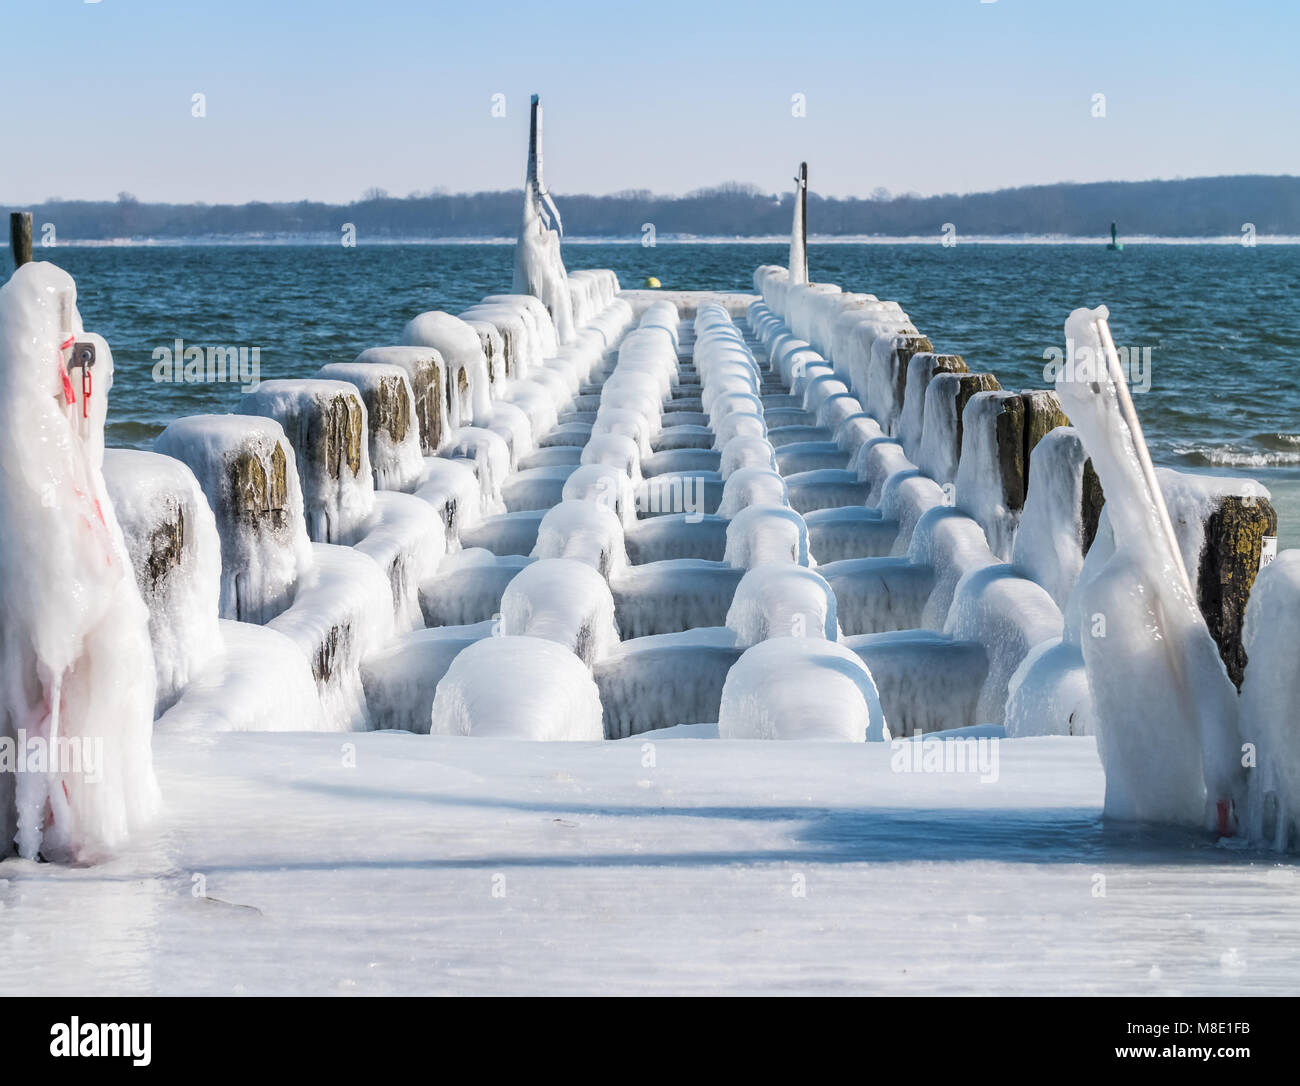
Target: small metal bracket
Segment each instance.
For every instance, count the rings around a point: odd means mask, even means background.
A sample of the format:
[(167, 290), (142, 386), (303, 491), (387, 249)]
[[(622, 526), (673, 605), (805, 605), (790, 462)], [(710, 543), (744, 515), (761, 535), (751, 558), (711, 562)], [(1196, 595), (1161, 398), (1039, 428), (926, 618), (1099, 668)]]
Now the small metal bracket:
[(94, 343), (88, 342), (75, 342), (72, 348), (71, 357), (66, 367), (70, 371), (76, 368), (82, 368), (88, 371), (96, 364), (96, 349)]

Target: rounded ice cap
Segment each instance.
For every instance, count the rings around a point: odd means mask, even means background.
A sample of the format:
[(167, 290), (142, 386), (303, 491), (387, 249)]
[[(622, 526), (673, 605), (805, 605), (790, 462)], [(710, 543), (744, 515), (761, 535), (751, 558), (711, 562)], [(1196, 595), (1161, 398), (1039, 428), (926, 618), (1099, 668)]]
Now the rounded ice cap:
[(431, 734), (555, 741), (603, 740), (604, 734), (599, 691), (587, 668), (573, 652), (554, 641), (528, 636), (488, 637), (465, 648), (455, 659), (437, 687), (431, 714)]
[(507, 586), (501, 600), (502, 624), (505, 635), (524, 635), (541, 638), (564, 645), (589, 667), (610, 653), (619, 640), (612, 593), (606, 580), (591, 565), (569, 558), (548, 558), (535, 561), (517, 573)]
[(719, 719), (720, 739), (784, 739), (826, 741), (881, 741), (890, 737), (874, 680), (860, 657), (839, 643), (802, 637), (781, 637), (765, 640), (747, 649), (728, 673), (722, 692)]
[(784, 505), (788, 504), (785, 480), (779, 473), (763, 466), (751, 466), (737, 469), (729, 474), (724, 485), (721, 500), (717, 511), (719, 516), (731, 518), (748, 506), (759, 504), (771, 504)]
[(750, 569), (765, 563), (792, 563), (803, 567), (810, 564), (806, 523), (800, 514), (786, 506), (766, 504), (748, 506), (733, 517), (727, 525), (724, 561), (734, 568)]
[(746, 572), (738, 585), (726, 618), (726, 626), (735, 632), (737, 646), (743, 648), (774, 637), (792, 636), (837, 641), (839, 632), (836, 614), (836, 598), (830, 584), (819, 573), (801, 566), (781, 563), (761, 565)]

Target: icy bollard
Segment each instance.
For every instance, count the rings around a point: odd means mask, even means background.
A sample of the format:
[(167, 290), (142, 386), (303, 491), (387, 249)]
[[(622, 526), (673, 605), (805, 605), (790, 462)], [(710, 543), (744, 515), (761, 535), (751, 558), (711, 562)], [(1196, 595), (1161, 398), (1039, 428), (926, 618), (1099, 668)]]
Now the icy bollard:
[(916, 461), (919, 455), (923, 428), (925, 404), (928, 386), (935, 376), (941, 373), (967, 373), (969, 367), (960, 355), (941, 355), (930, 352), (920, 352), (912, 356), (908, 363), (904, 398), (896, 435), (909, 459)]
[(637, 522), (636, 492), (627, 473), (621, 469), (605, 464), (580, 464), (566, 479), (562, 493), (562, 501), (583, 500), (595, 502), (613, 510), (626, 529)]
[(716, 450), (722, 450), (737, 437), (750, 437), (765, 441), (768, 437), (767, 427), (763, 415), (753, 412), (735, 412), (715, 420), (710, 423), (715, 435), (713, 445)]
[(836, 613), (836, 598), (825, 578), (813, 571), (799, 566), (780, 564), (767, 564), (747, 571), (737, 587), (726, 621), (727, 627), (736, 632), (736, 647), (745, 648), (769, 638), (791, 636), (837, 641), (839, 635)]
[(273, 419), (236, 415), (201, 415), (175, 419), (155, 441), (155, 450), (184, 462), (194, 473), (214, 514), (221, 542), (221, 578), (220, 617), (264, 624), (290, 604), (297, 581), (311, 566), (312, 552), (304, 521), (303, 504), (295, 459), (280, 424)]
[(1013, 568), (1043, 586), (1059, 607), (1063, 609), (1078, 579), (1087, 549), (1094, 538), (1101, 505), (1093, 501), (1100, 489), (1077, 430), (1062, 426), (1045, 434), (1031, 455), (1035, 482), (1027, 494), (1011, 557)]
[(779, 637), (760, 642), (746, 650), (728, 673), (722, 695), (719, 719), (719, 737), (725, 739), (785, 739), (835, 741), (881, 741), (890, 737), (873, 678), (859, 656), (835, 642), (798, 637)]
[(1004, 392), (983, 392), (973, 396), (963, 411), (963, 433), (960, 458), (955, 479), (956, 505), (975, 519), (985, 531), (991, 551), (1009, 561), (1025, 497), (1025, 403), (1018, 394)]
[(322, 367), (317, 374), (317, 378), (351, 384), (358, 389), (366, 408), (369, 454), (375, 489), (409, 491), (418, 484), (423, 468), (423, 457), (419, 429), (415, 411), (415, 396), (406, 370), (400, 366), (371, 363), (336, 363)]
[(294, 450), (309, 535), (313, 541), (348, 545), (354, 542), (373, 508), (374, 485), (369, 458), (367, 410), (355, 385), (329, 380), (276, 380), (263, 382), (239, 401), (242, 414), (265, 416), (280, 423)]
[(734, 437), (721, 449), (719, 464), (719, 473), (724, 484), (732, 474), (744, 468), (759, 467), (778, 472), (775, 451), (767, 439), (753, 435), (740, 434)]
[(769, 504), (749, 506), (737, 513), (728, 523), (725, 563), (733, 568), (750, 569), (768, 562), (789, 563), (807, 567), (811, 564), (808, 546), (807, 528), (802, 516), (788, 507)]
[(435, 573), (447, 549), (446, 531), (442, 520), (432, 504), (413, 495), (381, 491), (376, 496), (375, 512), (365, 534), (355, 547), (358, 551), (371, 557), (385, 574), (391, 587), (396, 631), (403, 633), (423, 625), (419, 594), (419, 585)]
[(172, 706), (186, 684), (220, 651), (218, 620), (221, 586), (221, 543), (212, 511), (193, 473), (183, 462), (157, 453), (112, 448), (105, 453), (104, 478), (131, 560), (137, 585), (149, 611), (149, 629), (157, 681), (155, 715)]
[(444, 312), (430, 311), (417, 316), (406, 325), (400, 338), (403, 345), (434, 348), (445, 362), (446, 395), (449, 408), (448, 424), (454, 429), (470, 425), (491, 413), (491, 400), (487, 364), (478, 334), (465, 321)]
[[(151, 732), (156, 687), (146, 611), (101, 470), (106, 397), (113, 384), (113, 359), (107, 343), (82, 328), (72, 277), (46, 261), (20, 266), (0, 289), (0, 464), (0, 655), (6, 675), (0, 686), (0, 740), (18, 760), (0, 774), (0, 857), (16, 845), (21, 857), (88, 862), (117, 849), (154, 819), (160, 801), (152, 763)], [(88, 346), (93, 347), (94, 366), (67, 371), (67, 360), (89, 362)], [(28, 764), (36, 748), (45, 752), (44, 765)]]
[(244, 731), (326, 731), (326, 720), (307, 656), (293, 639), (270, 627), (223, 619), (218, 624), (218, 652), (185, 688), (179, 700), (156, 721), (155, 731), (179, 733)]
[(710, 422), (715, 422), (728, 415), (739, 412), (763, 416), (764, 406), (760, 397), (748, 388), (739, 388), (734, 391), (724, 393), (712, 399), (707, 414)]
[(548, 510), (539, 526), (537, 543), (532, 552), (534, 558), (573, 558), (592, 566), (606, 579), (624, 569), (628, 564), (621, 522), (613, 510), (604, 505), (584, 500), (565, 500)]
[(525, 314), (505, 305), (489, 305), (479, 304), (461, 313), (458, 317), (476, 331), (484, 353), (488, 375), (493, 387), (500, 387), (507, 379), (525, 377), (541, 363), (543, 357), (540, 340), (532, 323)]
[(604, 736), (599, 691), (590, 673), (576, 655), (556, 642), (534, 637), (506, 636), (481, 639), (459, 653), (438, 685), (432, 709), (430, 734), (552, 741), (602, 740)]
[(567, 278), (572, 305), (575, 327), (581, 329), (599, 312), (600, 306), (595, 296), (595, 283), (579, 273), (569, 272)]
[(651, 447), (652, 425), (651, 421), (639, 411), (626, 408), (608, 407), (602, 406), (598, 411), (596, 420), (591, 431), (592, 439), (612, 434), (629, 437), (636, 442), (639, 457), (643, 459), (649, 457), (653, 451)]
[(601, 390), (601, 407), (625, 407), (635, 410), (657, 423), (661, 419), (664, 402), (671, 398), (671, 390), (666, 379), (661, 380), (651, 373), (621, 365), (605, 382)]
[(627, 475), (634, 486), (641, 482), (642, 477), (640, 449), (635, 439), (623, 434), (610, 434), (593, 435), (583, 448), (580, 457), (580, 465), (599, 465), (611, 467)]
[(1055, 383), (1064, 409), (1082, 436), (1104, 490), (1114, 549), (1108, 556), (1094, 545), (1067, 610), (1081, 619), (1080, 638), (1096, 712), (1099, 751), (1106, 776), (1105, 815), (1122, 820), (1164, 822), (1231, 831), (1234, 808), (1240, 809), (1243, 785), (1236, 691), (1200, 613), (1106, 324), (1107, 310), (1076, 310), (1066, 322), (1066, 339), (1078, 364), (1061, 368)]
[(783, 505), (788, 504), (785, 479), (777, 472), (765, 467), (747, 467), (731, 472), (723, 486), (722, 496), (717, 512), (720, 517), (732, 518), (742, 510), (752, 505), (768, 504)]
[(384, 572), (370, 556), (348, 547), (318, 543), (313, 545), (314, 561), (311, 569), (298, 586), (292, 606), (267, 624), (292, 639), (308, 659), (318, 689), (327, 730), (364, 730), (370, 726), (360, 675), (361, 660), (391, 639), (394, 631), (392, 592)]
[(721, 401), (731, 401), (732, 397), (749, 396), (757, 400), (761, 410), (762, 401), (758, 391), (761, 386), (756, 374), (748, 363), (733, 362), (715, 366), (704, 371), (700, 395), (701, 410), (711, 417), (715, 405)]
[(896, 435), (904, 406), (909, 363), (912, 357), (919, 353), (933, 353), (933, 346), (927, 337), (918, 334), (895, 333), (878, 336), (873, 340), (864, 385), (854, 381), (853, 387), (865, 404), (868, 411), (890, 435)]
[(633, 388), (625, 386), (612, 389), (606, 387), (602, 392), (601, 402), (593, 424), (593, 435), (605, 432), (623, 432), (634, 438), (638, 437), (639, 429), (608, 429), (603, 422), (615, 413), (628, 420), (634, 416), (644, 424), (644, 431), (652, 444), (660, 437), (662, 430), (662, 409), (657, 394), (648, 394)]
[(565, 646), (589, 668), (609, 654), (619, 642), (612, 595), (608, 583), (592, 566), (571, 558), (540, 559), (524, 568), (511, 580), (501, 599), (502, 634), (543, 638)]
[(461, 314), (461, 318), (473, 329), (478, 336), (484, 356), (489, 384), (494, 395), (504, 388), (515, 368), (514, 360), (508, 354), (508, 340), (497, 326), (485, 319), (477, 319), (471, 314)]
[(370, 347), (357, 356), (356, 364), (396, 365), (406, 372), (411, 385), (423, 456), (436, 455), (453, 426), (450, 417), (448, 366), (437, 349), (415, 346)]
[(956, 477), (963, 442), (963, 416), (966, 405), (978, 392), (999, 391), (1001, 386), (992, 374), (949, 373), (937, 373), (926, 387), (922, 427), (916, 462), (919, 468), (941, 485), (953, 482)]

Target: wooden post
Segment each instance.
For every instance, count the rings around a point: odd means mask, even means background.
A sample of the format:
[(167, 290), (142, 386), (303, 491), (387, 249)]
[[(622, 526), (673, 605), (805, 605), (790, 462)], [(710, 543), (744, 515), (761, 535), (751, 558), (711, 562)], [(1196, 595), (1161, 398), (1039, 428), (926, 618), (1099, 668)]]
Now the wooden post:
[(1100, 514), (1106, 498), (1090, 458), (1084, 462), (1081, 491), (1082, 553), (1086, 556), (1095, 540), (1099, 525)]
[(1016, 512), (1023, 510), (1027, 489), (1028, 462), (1026, 452), (1028, 423), (1027, 414), (1028, 403), (1024, 397), (1010, 392), (1000, 396), (1000, 409), (995, 421), (994, 437), (1004, 502), (1008, 510)]
[(1247, 602), (1261, 563), (1265, 537), (1276, 543), (1277, 515), (1271, 503), (1265, 498), (1248, 495), (1231, 495), (1224, 498), (1205, 523), (1205, 542), (1200, 561), (1198, 580), (1198, 603), (1230, 676), (1237, 687), (1241, 687), (1247, 660), (1241, 637)]
[(10, 217), (10, 245), (15, 269), (32, 260), (33, 229), (31, 212), (11, 212)]

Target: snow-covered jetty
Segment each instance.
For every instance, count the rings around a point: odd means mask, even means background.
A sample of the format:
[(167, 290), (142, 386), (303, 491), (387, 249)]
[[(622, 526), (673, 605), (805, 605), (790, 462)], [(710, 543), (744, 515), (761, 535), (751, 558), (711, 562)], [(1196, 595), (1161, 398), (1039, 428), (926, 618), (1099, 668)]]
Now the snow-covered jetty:
[[(0, 731), (110, 732), (123, 793), (92, 840), (113, 844), (152, 809), (148, 724), (158, 732), (388, 729), (543, 740), (609, 740), (684, 724), (715, 723), (722, 738), (873, 741), (987, 725), (1015, 735), (1098, 735), (1108, 779), (1107, 813), (1288, 840), (1300, 779), (1300, 743), (1291, 727), (1300, 692), (1281, 656), (1300, 610), (1300, 555), (1287, 552), (1265, 570), (1245, 607), (1275, 515), (1256, 483), (1137, 471), (1145, 447), (1123, 414), (1122, 380), (1107, 369), (1104, 312), (1074, 314), (1070, 334), (1093, 348), (1098, 367), (1044, 389), (1009, 389), (918, 330), (899, 303), (808, 280), (803, 201), (797, 202), (790, 266), (757, 268), (753, 293), (622, 291), (613, 272), (564, 270), (556, 212), (542, 179), (537, 103), (514, 285), (463, 312), (413, 314), (398, 344), (374, 346), (307, 379), (269, 381), (244, 396), (232, 414), (175, 419), (150, 452), (102, 452), (103, 383), (87, 431), (60, 390), (70, 344), (85, 338), (71, 310), (71, 280), (46, 263), (22, 268), (0, 292), (0, 359), (10, 452), (0, 521), (5, 547), (0, 647), (8, 675)], [(77, 836), (81, 797), (51, 773), (36, 792), (0, 793), (5, 838), (34, 855), (49, 823)], [(123, 708), (109, 717), (89, 703), (101, 660), (137, 647), (142, 664)], [(32, 590), (33, 571), (48, 568), (55, 586), (71, 573), (86, 578), (93, 609)], [(39, 397), (49, 427), (32, 440), (28, 405)], [(87, 546), (97, 538), (105, 573), (71, 548)], [(33, 516), (50, 520), (49, 535), (31, 536)], [(72, 664), (92, 653), (91, 679)]]

